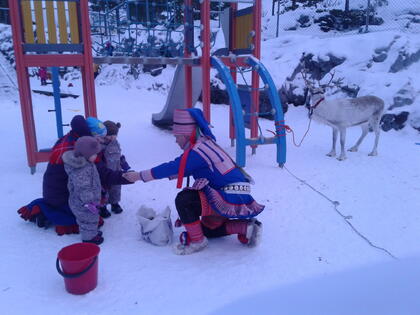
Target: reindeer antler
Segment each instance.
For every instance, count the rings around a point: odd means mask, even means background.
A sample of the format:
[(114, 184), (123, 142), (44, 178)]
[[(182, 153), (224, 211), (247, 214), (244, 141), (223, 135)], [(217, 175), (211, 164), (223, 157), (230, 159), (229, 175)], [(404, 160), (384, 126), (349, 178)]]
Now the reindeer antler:
[(336, 72), (334, 71), (331, 73), (329, 73), (331, 77), (329, 83), (328, 81), (327, 86), (329, 86), (329, 85), (332, 81), (334, 77)]
[[(300, 64), (302, 69), (301, 70), (300, 72), (304, 81), (306, 86), (309, 88), (313, 88), (314, 86), (314, 82), (309, 79), (308, 78), (308, 71), (305, 64), (303, 57), (302, 56), (302, 60)], [(304, 57), (304, 52), (303, 55)]]
[(321, 84), (319, 81), (320, 86), (324, 87), (322, 88), (327, 88), (340, 87), (342, 85), (344, 78), (342, 77), (335, 80), (333, 80), (336, 73), (334, 70), (332, 73), (327, 73), (331, 76), (329, 82), (325, 84)]

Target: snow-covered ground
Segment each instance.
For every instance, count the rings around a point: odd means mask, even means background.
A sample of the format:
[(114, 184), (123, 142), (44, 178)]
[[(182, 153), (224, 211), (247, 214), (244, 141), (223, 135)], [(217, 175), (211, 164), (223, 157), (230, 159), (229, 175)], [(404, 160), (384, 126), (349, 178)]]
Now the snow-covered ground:
[[(381, 132), (378, 157), (367, 157), (373, 145), (373, 135), (369, 134), (357, 153), (348, 153), (348, 159), (342, 162), (325, 156), (331, 145), (331, 129), (314, 122), (301, 147), (294, 147), (291, 135), (287, 139), (287, 162), (283, 170), (275, 165), (275, 146), (259, 147), (255, 156), (248, 152), (246, 170), (254, 177), (253, 196), (267, 208), (259, 217), (265, 226), (261, 246), (251, 249), (241, 246), (234, 236), (211, 241), (208, 249), (194, 255), (183, 257), (174, 255), (169, 247), (155, 247), (140, 240), (139, 229), (135, 216), (137, 210), (142, 204), (161, 210), (170, 205), (173, 220), (177, 218), (173, 200), (177, 192), (174, 181), (164, 180), (130, 185), (123, 187), (122, 214), (109, 217), (103, 228), (105, 240), (99, 258), (99, 284), (95, 290), (85, 296), (72, 296), (65, 291), (63, 281), (54, 268), (57, 252), (63, 247), (80, 241), (80, 235), (57, 236), (52, 229), (44, 230), (20, 219), (16, 212), (22, 206), (42, 195), (42, 176), (47, 164), (39, 164), (35, 175), (30, 175), (27, 163), (19, 101), (15, 92), (5, 94), (3, 88), (0, 92), (0, 132), (2, 136), (0, 172), (0, 196), (3, 201), (0, 235), (0, 310), (2, 314), (193, 314), (213, 314), (385, 315), (416, 315), (420, 313), (418, 295), (420, 279), (418, 268), (420, 253), (420, 193), (419, 132), (407, 125), (402, 131)], [(348, 59), (337, 68), (337, 74), (362, 87), (359, 95), (374, 93), (384, 99), (388, 107), (397, 91), (409, 81), (419, 96), (419, 62), (398, 73), (389, 74), (389, 67), (403, 46), (418, 50), (419, 40), (410, 34), (389, 31), (362, 35), (320, 39), (312, 35), (286, 33), (277, 39), (270, 36), (263, 42), (262, 59), (279, 87), (295, 68), (303, 51), (309, 51), (321, 57), (333, 52)], [(151, 114), (162, 110), (175, 68), (168, 66), (158, 78), (142, 73), (137, 81), (126, 77), (120, 66), (106, 66), (96, 81), (96, 94), (99, 119), (122, 122), (119, 139), (128, 161), (134, 170), (146, 169), (176, 157), (180, 152), (171, 134), (151, 125)], [(53, 97), (34, 94), (33, 101), (39, 148), (51, 147), (56, 138), (55, 115), (46, 111), (53, 108)], [(228, 106), (212, 105), (212, 122), (219, 144), (234, 156), (228, 137)], [(306, 108), (290, 106), (285, 122), (291, 126), (300, 140), (308, 125)], [(83, 114), (83, 97), (62, 99), (63, 121), (67, 124), (75, 114)], [(62, 92), (81, 94), (81, 80), (75, 72), (62, 81)], [(366, 67), (376, 48), (386, 47), (395, 39), (386, 62)], [(348, 129), (347, 146), (353, 145), (361, 132), (358, 127)], [(400, 110), (420, 111), (419, 97), (413, 103)], [(273, 122), (261, 120), (261, 130), (273, 129)], [(33, 88), (39, 88), (39, 82), (33, 79)], [(273, 32), (273, 19), (268, 29)], [(3, 74), (0, 82), (8, 82)], [(176, 228), (176, 238), (181, 230)]]
[[(274, 287), (291, 285), (312, 278), (322, 279), (343, 272), (393, 260), (387, 253), (372, 247), (354, 232), (329, 201), (292, 176), (290, 172), (310, 184), (329, 198), (340, 203), (338, 208), (358, 230), (374, 244), (383, 248), (400, 259), (420, 253), (418, 242), (420, 236), (418, 208), (420, 204), (419, 183), (420, 168), (418, 161), (419, 147), (413, 143), (419, 139), (416, 133), (407, 131), (382, 133), (378, 157), (367, 157), (372, 144), (372, 134), (368, 137), (358, 153), (349, 154), (349, 159), (341, 163), (324, 155), (329, 150), (331, 137), (329, 128), (314, 123), (301, 148), (294, 147), (288, 137), (288, 161), (284, 170), (275, 166), (275, 151), (273, 146), (260, 147), (256, 156), (247, 155), (247, 169), (256, 179), (253, 193), (256, 199), (267, 206), (260, 218), (264, 223), (264, 237), (260, 247), (251, 249), (241, 246), (234, 237), (211, 241), (208, 250), (185, 258), (173, 255), (169, 247), (154, 247), (139, 240), (139, 229), (134, 214), (142, 203), (162, 210), (167, 204), (173, 208), (173, 199), (177, 192), (174, 182), (165, 180), (124, 187), (122, 205), (125, 209), (124, 214), (111, 216), (104, 226), (105, 243), (101, 246), (98, 288), (85, 296), (71, 296), (65, 292), (63, 282), (54, 267), (57, 252), (63, 247), (80, 240), (78, 235), (57, 237), (53, 230), (41, 230), (19, 218), (15, 211), (22, 205), (41, 195), (41, 185), (45, 164), (39, 164), (36, 175), (30, 176), (26, 161), (19, 105), (10, 100), (2, 102), (0, 132), (3, 136), (0, 186), (4, 203), (0, 245), (1, 249), (0, 306), (11, 314), (22, 314), (30, 311), (35, 314), (69, 313), (93, 314), (121, 313), (128, 314), (205, 314), (239, 298)], [(133, 89), (125, 90), (118, 86), (97, 86), (99, 117), (122, 122), (120, 141), (128, 159), (134, 169), (146, 169), (180, 154), (171, 134), (151, 126), (151, 113), (159, 111), (164, 102), (164, 96), (158, 92)], [(234, 155), (227, 136), (228, 106), (214, 105), (212, 111), (215, 131), (221, 145)], [(299, 136), (303, 134), (308, 122), (305, 108), (292, 108), (287, 115), (287, 121)], [(64, 116), (68, 120), (80, 105), (80, 100), (65, 99)], [(349, 129), (349, 143), (357, 140), (359, 129)], [(406, 278), (407, 284), (419, 282), (418, 273)], [(36, 104), (49, 101), (48, 96), (36, 96)], [(263, 121), (262, 129), (273, 128), (272, 122)]]

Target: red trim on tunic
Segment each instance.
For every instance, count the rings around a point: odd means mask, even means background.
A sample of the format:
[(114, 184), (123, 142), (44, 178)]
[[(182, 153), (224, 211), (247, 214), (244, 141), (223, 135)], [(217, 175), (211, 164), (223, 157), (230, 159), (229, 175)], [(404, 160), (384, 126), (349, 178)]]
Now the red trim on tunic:
[(226, 223), (228, 219), (218, 214), (212, 210), (207, 200), (207, 198), (204, 192), (203, 191), (199, 191), (200, 200), (201, 202), (201, 206), (202, 210), (201, 215), (202, 216), (201, 221), (205, 226), (211, 229), (214, 229), (219, 227)]

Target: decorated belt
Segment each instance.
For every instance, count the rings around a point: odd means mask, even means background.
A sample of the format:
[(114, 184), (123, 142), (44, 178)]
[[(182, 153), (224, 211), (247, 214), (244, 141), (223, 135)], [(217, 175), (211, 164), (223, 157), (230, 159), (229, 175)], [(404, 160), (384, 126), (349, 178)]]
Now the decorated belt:
[(232, 183), (221, 188), (221, 190), (225, 192), (225, 193), (236, 194), (250, 194), (251, 190), (250, 184), (241, 182), (242, 183)]

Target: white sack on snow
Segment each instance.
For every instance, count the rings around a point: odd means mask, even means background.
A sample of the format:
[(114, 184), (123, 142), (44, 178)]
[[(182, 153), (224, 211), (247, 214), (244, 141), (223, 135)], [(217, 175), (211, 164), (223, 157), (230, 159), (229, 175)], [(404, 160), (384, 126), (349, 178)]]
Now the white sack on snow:
[(158, 246), (163, 246), (168, 245), (172, 243), (173, 235), (173, 228), (170, 215), (171, 211), (168, 206), (163, 212), (158, 214), (151, 208), (142, 205), (138, 211), (137, 215), (140, 224), (141, 232), (142, 237), (145, 241)]

